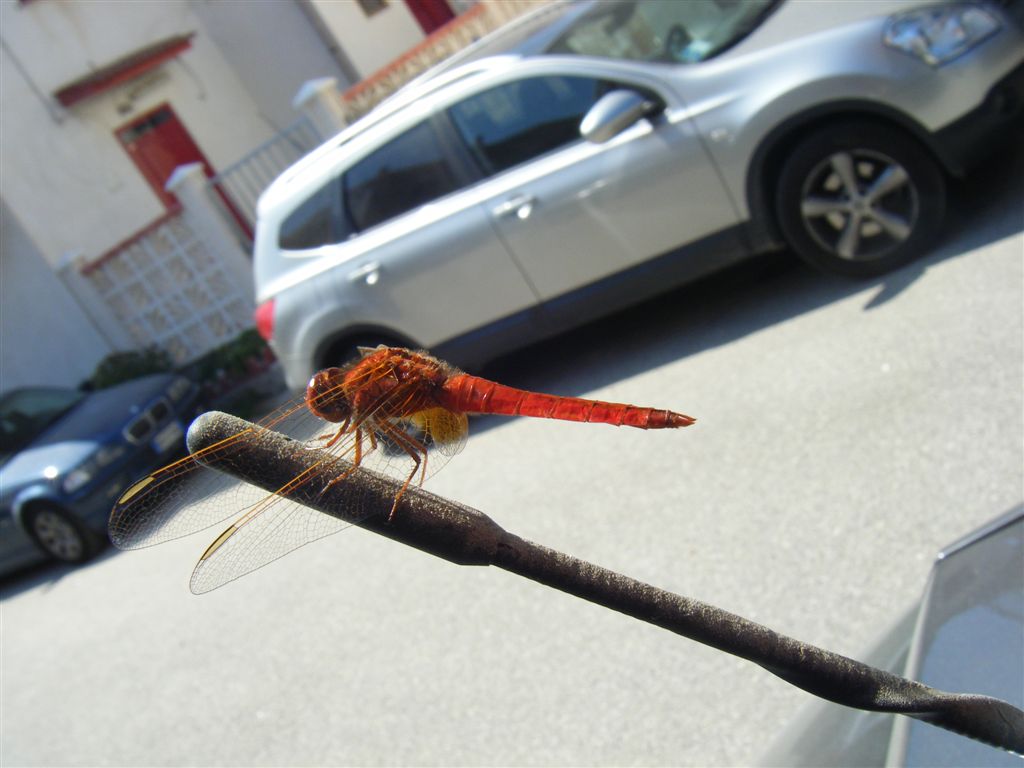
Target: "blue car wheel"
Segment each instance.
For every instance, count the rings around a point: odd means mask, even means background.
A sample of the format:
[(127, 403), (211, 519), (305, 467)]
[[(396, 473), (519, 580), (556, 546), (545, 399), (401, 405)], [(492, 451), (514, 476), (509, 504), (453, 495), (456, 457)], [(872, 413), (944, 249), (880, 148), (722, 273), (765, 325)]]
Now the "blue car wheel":
[(78, 564), (87, 560), (93, 552), (93, 538), (80, 522), (56, 505), (50, 504), (38, 504), (28, 511), (26, 517), (26, 527), (33, 540), (47, 555), (56, 560), (71, 564)]

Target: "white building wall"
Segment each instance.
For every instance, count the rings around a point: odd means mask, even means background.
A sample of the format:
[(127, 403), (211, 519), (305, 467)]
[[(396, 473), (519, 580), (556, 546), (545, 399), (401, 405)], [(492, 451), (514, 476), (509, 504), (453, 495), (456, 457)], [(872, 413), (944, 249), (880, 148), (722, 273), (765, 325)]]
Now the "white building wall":
[(51, 385), (74, 386), (91, 375), (97, 363), (112, 350), (56, 275), (40, 257), (21, 225), (0, 200), (0, 392), (27, 385)]
[[(162, 215), (164, 207), (116, 137), (115, 131), (160, 105), (168, 103), (215, 170), (229, 166), (296, 118), (290, 103), (302, 82), (328, 75), (343, 88), (381, 68), (423, 39), (423, 34), (403, 0), (390, 0), (381, 12), (368, 17), (354, 0), (264, 0), (242, 3), (235, 0), (40, 0), (36, 2), (0, 0), (0, 196), (4, 202), (0, 286), (0, 388), (43, 382), (74, 384), (88, 376), (101, 358), (124, 343), (101, 318), (92, 318), (62, 280), (58, 267), (80, 257), (90, 261), (114, 248)], [(137, 78), (65, 108), (53, 97), (57, 90), (139, 49), (178, 35), (192, 35), (190, 48)], [(336, 44), (339, 59), (329, 53)]]
[[(0, 1), (0, 34), (4, 42), (0, 57), (0, 117), (4, 134), (0, 150), (5, 199), (44, 258), (54, 267), (68, 253), (83, 253), (87, 259), (99, 256), (161, 215), (163, 207), (114, 134), (116, 128), (167, 101), (215, 169), (228, 165), (275, 132), (188, 4), (178, 2), (119, 2), (115, 0), (92, 0), (86, 3), (54, 2), (21, 3)], [(64, 109), (51, 96), (58, 88), (132, 51), (171, 36), (195, 32), (191, 48), (138, 79)]]
[(135, 49), (169, 36), (194, 30), (195, 20), (186, 4), (178, 2), (122, 2), (118, 0), (90, 0), (84, 3), (63, 0), (22, 3), (17, 0), (4, 0), (0, 5), (0, 18), (4, 41), (30, 68), (33, 78), (47, 93)]
[(341, 91), (355, 83), (355, 73), (338, 62), (328, 49), (330, 42), (323, 39), (299, 0), (275, 0), (271, 2), (250, 2), (243, 4), (221, 0), (191, 0), (192, 10), (201, 20), (207, 33), (225, 58), (242, 78), (244, 86), (258, 107), (260, 117), (280, 131), (299, 117), (292, 105), (293, 99), (305, 82), (326, 77), (335, 78)]
[(87, 104), (55, 121), (4, 52), (0, 64), (0, 117), (3, 121), (4, 140), (0, 146), (0, 165), (3, 169), (4, 197), (22, 221), (27, 232), (51, 267), (55, 267), (65, 254), (79, 252), (95, 258), (162, 213), (162, 206), (103, 120), (96, 120), (96, 104)]
[(403, 0), (389, 0), (384, 8), (368, 17), (356, 0), (309, 0), (311, 6), (320, 16), (326, 29), (336, 39), (357, 71), (360, 78), (366, 78), (424, 39), (425, 35)]

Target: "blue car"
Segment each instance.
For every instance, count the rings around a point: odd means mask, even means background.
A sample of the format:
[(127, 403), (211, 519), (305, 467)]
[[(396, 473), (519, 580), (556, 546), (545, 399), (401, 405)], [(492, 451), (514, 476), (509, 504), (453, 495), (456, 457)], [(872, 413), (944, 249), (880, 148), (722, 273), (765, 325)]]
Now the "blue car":
[(0, 573), (6, 573), (47, 558), (69, 563), (83, 563), (105, 544), (106, 523), (115, 498), (133, 481), (184, 452), (184, 433), (196, 412), (199, 388), (187, 378), (170, 374), (155, 374), (92, 393), (57, 387), (18, 388), (0, 396)]

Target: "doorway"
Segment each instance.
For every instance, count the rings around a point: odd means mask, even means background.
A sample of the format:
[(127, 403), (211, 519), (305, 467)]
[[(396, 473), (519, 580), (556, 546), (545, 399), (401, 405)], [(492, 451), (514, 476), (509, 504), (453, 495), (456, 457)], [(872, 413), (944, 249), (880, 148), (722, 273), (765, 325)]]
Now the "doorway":
[[(201, 163), (207, 179), (215, 176), (213, 168), (169, 104), (165, 103), (115, 130), (115, 135), (167, 210), (175, 209), (179, 205), (174, 195), (166, 190), (164, 185), (175, 169), (179, 166), (197, 162)], [(228, 212), (251, 240), (252, 228), (220, 186), (214, 185)]]

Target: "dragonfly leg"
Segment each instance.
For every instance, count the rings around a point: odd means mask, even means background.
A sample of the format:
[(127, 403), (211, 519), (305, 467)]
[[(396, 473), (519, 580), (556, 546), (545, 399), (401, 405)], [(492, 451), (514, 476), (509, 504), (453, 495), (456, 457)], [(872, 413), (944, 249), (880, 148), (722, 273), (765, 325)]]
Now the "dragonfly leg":
[[(361, 464), (363, 456), (362, 446), (364, 435), (363, 429), (357, 426), (354, 430), (355, 434), (354, 453), (350, 468), (341, 473), (330, 480), (320, 493), (321, 495), (338, 483), (343, 481), (356, 472)], [(371, 429), (370, 433), (371, 439), (371, 445), (370, 449), (367, 453), (372, 452), (376, 447), (376, 442)]]
[(400, 436), (399, 440), (404, 440), (408, 443), (400, 446), (413, 456), (416, 466), (410, 476), (410, 481), (418, 469), (421, 474), (419, 485), (422, 486), (425, 482), (425, 474), (427, 466), (427, 444), (416, 439), (403, 430), (396, 428), (394, 431), (396, 436)]
[(425, 479), (426, 459), (427, 448), (424, 444), (416, 440), (399, 428), (388, 425), (381, 430), (385, 433), (401, 447), (414, 460), (414, 467), (397, 494), (388, 517), (389, 522), (393, 519), (400, 500), (411, 483), (418, 471), (423, 471), (420, 482), (421, 486)]
[(337, 431), (329, 438), (325, 435), (314, 438), (317, 440), (325, 440), (323, 448), (331, 448), (349, 429), (351, 417), (350, 415), (339, 427)]

